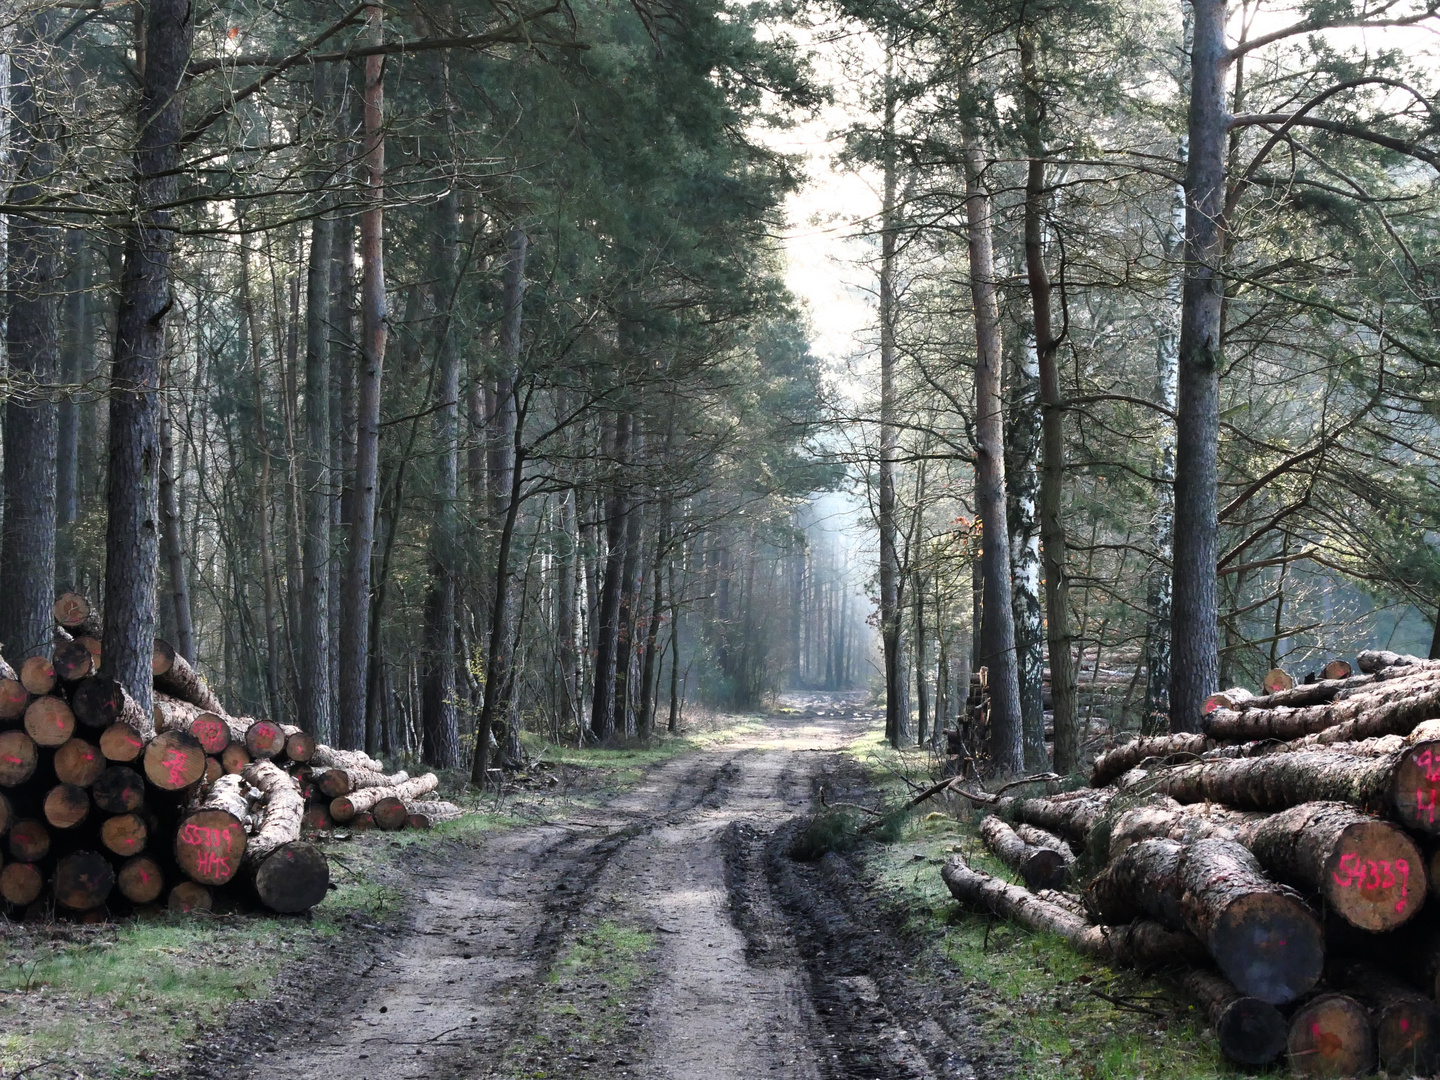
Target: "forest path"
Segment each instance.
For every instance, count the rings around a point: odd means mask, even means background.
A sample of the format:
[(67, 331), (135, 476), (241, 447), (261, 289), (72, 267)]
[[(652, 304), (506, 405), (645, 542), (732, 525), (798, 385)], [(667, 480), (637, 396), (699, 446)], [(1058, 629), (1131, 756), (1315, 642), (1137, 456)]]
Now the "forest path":
[(638, 787), (581, 816), (496, 834), (460, 863), (434, 867), (430, 880), (418, 881), (412, 926), (356, 983), (350, 1016), (335, 1016), (335, 1030), (265, 1053), (252, 1076), (289, 1080), (376, 1080), (562, 1076), (808, 1080), (846, 1075), (933, 1076), (901, 1027), (875, 1001), (874, 985), (863, 976), (842, 978), (822, 997), (813, 987), (814, 941), (803, 942), (787, 921), (763, 845), (776, 828), (811, 808), (812, 783), (837, 751), (877, 722), (855, 699), (811, 697), (797, 715), (773, 717), (745, 739), (679, 756), (654, 768)]

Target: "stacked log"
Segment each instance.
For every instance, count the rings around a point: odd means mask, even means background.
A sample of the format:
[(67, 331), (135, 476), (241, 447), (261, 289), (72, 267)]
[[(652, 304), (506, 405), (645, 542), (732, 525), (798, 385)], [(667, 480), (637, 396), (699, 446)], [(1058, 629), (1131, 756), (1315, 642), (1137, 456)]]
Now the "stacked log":
[(57, 644), (52, 658), (30, 657), (17, 672), (0, 658), (0, 871), (0, 909), (19, 916), (61, 914), (90, 920), (166, 902), (175, 911), (206, 911), (256, 900), (273, 912), (303, 912), (323, 898), (329, 886), (328, 862), (320, 848), (303, 837), (314, 760), (332, 773), (350, 770), (345, 795), (358, 794), (366, 812), (382, 815), (389, 828), (426, 828), (460, 810), (432, 800), (437, 778), (384, 773), (382, 764), (366, 755), (323, 747), (299, 727), (229, 714), (188, 660), (163, 641), (154, 643), (155, 709), (148, 717), (119, 683), (98, 673), (99, 621), (86, 599), (67, 593), (56, 602)]
[[(1041, 796), (974, 797), (994, 811), (980, 825), (981, 839), (1028, 887), (1005, 883), (953, 859), (942, 871), (953, 896), (1036, 929), (1057, 933), (1079, 951), (1109, 962), (1147, 966), (1159, 960), (1142, 947), (1112, 945), (1162, 931), (1188, 943), (1169, 960), (1188, 966), (1180, 979), (1211, 1022), (1225, 1056), (1245, 1065), (1264, 1064), (1286, 1051), (1293, 1072), (1307, 1076), (1359, 1076), (1377, 1067), (1392, 1075), (1434, 1075), (1440, 1071), (1440, 929), (1426, 903), (1440, 874), (1440, 814), (1440, 663), (1387, 652), (1364, 652), (1354, 664), (1334, 660), (1307, 683), (1271, 671), (1259, 695), (1237, 688), (1211, 697), (1199, 732), (1135, 739), (1096, 758), (1087, 788)], [(1031, 863), (1047, 831), (1059, 845), (1086, 853), (1063, 877), (1046, 877)]]

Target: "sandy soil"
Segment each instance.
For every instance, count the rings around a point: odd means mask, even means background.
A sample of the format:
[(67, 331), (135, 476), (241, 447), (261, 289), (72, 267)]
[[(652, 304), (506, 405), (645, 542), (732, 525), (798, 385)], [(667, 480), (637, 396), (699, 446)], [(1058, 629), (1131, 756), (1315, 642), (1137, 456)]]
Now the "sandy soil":
[[(236, 1021), (249, 1031), (230, 1053), (195, 1062), (194, 1075), (296, 1080), (590, 1076), (688, 1080), (1007, 1076), (1002, 1060), (970, 1048), (963, 1002), (950, 1000), (943, 985), (909, 976), (916, 946), (896, 939), (881, 905), (869, 899), (850, 865), (832, 855), (816, 865), (796, 864), (785, 855), (788, 838), (804, 821), (820, 784), (843, 792), (846, 768), (835, 752), (877, 722), (855, 699), (809, 696), (796, 715), (778, 716), (743, 741), (678, 757), (652, 770), (641, 785), (582, 817), (498, 833), (486, 842), (416, 866), (407, 926), (345, 971), (314, 971), (311, 996), (302, 979), (278, 999)], [(257, 1023), (277, 1037), (257, 1051), (252, 1032)]]

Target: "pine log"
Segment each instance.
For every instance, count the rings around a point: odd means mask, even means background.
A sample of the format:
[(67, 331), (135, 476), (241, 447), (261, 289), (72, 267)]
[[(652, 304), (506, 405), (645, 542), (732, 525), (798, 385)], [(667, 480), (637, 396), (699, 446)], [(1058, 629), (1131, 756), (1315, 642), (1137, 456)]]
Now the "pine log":
[(1332, 741), (1350, 741), (1382, 735), (1407, 734), (1419, 723), (1440, 713), (1440, 685), (1432, 677), (1419, 684), (1398, 681), (1376, 686), (1350, 696), (1339, 696), (1330, 703), (1299, 707), (1239, 711), (1219, 709), (1202, 718), (1202, 730), (1211, 738), (1225, 742), (1243, 742), (1267, 739), (1290, 740), (1345, 725), (1343, 731), (1332, 736)]
[[(979, 828), (980, 837), (1001, 862), (1017, 872), (1030, 890), (1062, 888), (1065, 883), (1068, 865), (1059, 852), (1047, 847), (1028, 845), (1007, 822), (992, 813), (983, 819)], [(387, 800), (375, 806), (373, 812), (377, 825), (383, 829), (388, 827), (381, 815), (381, 809)]]
[(1198, 732), (1152, 737), (1140, 737), (1100, 755), (1093, 764), (1090, 777), (1090, 786), (1096, 788), (1104, 787), (1143, 762), (1155, 760), (1162, 764), (1171, 764), (1195, 758), (1219, 744)]
[(377, 827), (383, 831), (397, 831), (405, 828), (407, 812), (404, 801), (397, 797), (392, 796), (379, 801), (371, 809), (371, 814)]
[(434, 791), (438, 786), (438, 779), (432, 772), (394, 786), (366, 788), (343, 797), (332, 800), (330, 807), (332, 818), (338, 823), (348, 822), (358, 814), (371, 811), (375, 804), (384, 799), (393, 797), (402, 800), (415, 799)]
[(1172, 927), (1187, 929), (1204, 943), (1220, 969), (1241, 991), (1276, 1005), (1288, 1003), (1312, 989), (1323, 968), (1324, 946), (1320, 921), (1292, 895), (1267, 879), (1251, 852), (1231, 840), (1211, 837), (1186, 846), (1169, 840), (1146, 840), (1132, 845), (1098, 875), (1086, 890), (1087, 905), (1103, 923), (1125, 922), (1144, 913)]
[(1204, 948), (1192, 935), (1143, 920), (1124, 926), (1094, 926), (1059, 905), (1044, 902), (1028, 890), (971, 868), (960, 856), (953, 854), (942, 869), (942, 877), (951, 893), (959, 902), (991, 911), (1033, 931), (1057, 934), (1078, 952), (1104, 962), (1136, 967), (1160, 967), (1182, 962), (1200, 963), (1206, 958)]
[(149, 742), (144, 753), (144, 771), (147, 778), (157, 788), (167, 791), (178, 791), (189, 787), (204, 778), (206, 754), (200, 742), (194, 735), (179, 731), (166, 731)]
[(39, 760), (38, 749), (33, 739), (23, 731), (11, 730), (0, 732), (0, 787), (14, 787), (25, 782), (35, 773)]
[(373, 819), (369, 811), (355, 815), (349, 822), (344, 823), (354, 832), (363, 832), (368, 831), (374, 827)]
[(154, 718), (143, 711), (120, 683), (107, 676), (96, 674), (77, 682), (71, 701), (77, 720), (84, 725), (99, 730), (119, 721), (128, 724), (146, 740), (154, 736)]
[(62, 783), (51, 788), (46, 794), (42, 809), (44, 818), (49, 825), (58, 830), (72, 829), (84, 822), (89, 815), (91, 804), (89, 792), (85, 788), (72, 784)]
[[(441, 800), (407, 800), (407, 827), (421, 827), (425, 828), (461, 817), (464, 812), (460, 807), (450, 802)], [(421, 819), (422, 823), (413, 819)]]
[(327, 860), (319, 848), (310, 843), (296, 840), (282, 844), (254, 863), (253, 887), (261, 902), (271, 910), (287, 914), (307, 911), (325, 898), (330, 882)]
[(1322, 681), (1330, 681), (1347, 679), (1353, 675), (1353, 669), (1348, 662), (1340, 659), (1336, 659), (1328, 662), (1323, 666), (1320, 675)]
[(138, 813), (113, 814), (102, 822), (100, 833), (101, 844), (108, 850), (117, 855), (124, 857), (136, 855), (145, 849), (148, 839), (148, 827), (144, 818)]
[(8, 834), (8, 844), (12, 858), (20, 862), (40, 862), (49, 854), (51, 846), (50, 832), (46, 825), (36, 819), (21, 819), (13, 823)]
[(120, 892), (127, 900), (137, 904), (147, 904), (157, 900), (164, 888), (163, 872), (154, 860), (145, 856), (137, 856), (127, 860), (120, 868), (117, 877), (117, 886)]
[(94, 657), (84, 643), (73, 640), (56, 645), (52, 652), (52, 664), (57, 678), (63, 683), (73, 683), (91, 674), (94, 668)]
[(384, 773), (383, 763), (371, 757), (363, 751), (348, 751), (336, 749), (322, 744), (318, 744), (309, 764), (316, 767), (337, 768), (350, 770), (354, 769)]
[(306, 831), (328, 831), (334, 827), (334, 823), (329, 811), (328, 805), (321, 803), (311, 803), (306, 806), (302, 819), (302, 833)]
[(1345, 990), (1369, 1009), (1374, 1028), (1378, 1065), (1392, 1076), (1432, 1076), (1440, 1071), (1440, 1007), (1431, 999), (1382, 969), (1365, 962), (1355, 962), (1339, 966), (1338, 980)]
[(73, 911), (81, 912), (90, 910), (105, 902), (115, 885), (115, 872), (109, 861), (101, 854), (90, 851), (77, 851), (63, 858), (57, 863), (53, 884), (54, 895), (57, 903)]
[(33, 903), (41, 894), (44, 883), (44, 878), (38, 867), (31, 863), (11, 862), (0, 869), (0, 898), (13, 905), (22, 906)]
[(101, 638), (97, 635), (77, 635), (73, 640), (84, 645), (92, 653), (92, 671), (98, 671), (100, 667), (101, 655)]
[(137, 811), (144, 805), (144, 782), (140, 775), (130, 768), (122, 765), (112, 765), (105, 770), (92, 786), (91, 793), (97, 807), (110, 814), (122, 814)]
[(1270, 1063), (1285, 1050), (1288, 1030), (1285, 1019), (1274, 1005), (1241, 993), (1227, 979), (1212, 970), (1192, 969), (1181, 979), (1185, 990), (1201, 1005), (1216, 1033), (1221, 1051), (1228, 1059), (1243, 1065), (1259, 1066)]
[(232, 742), (224, 748), (220, 755), (221, 764), (227, 774), (241, 774), (250, 765), (252, 760), (248, 751), (241, 742)]
[(404, 827), (407, 829), (412, 829), (429, 830), (434, 826), (431, 818), (423, 813), (411, 812), (407, 810)]
[(140, 759), (143, 754), (146, 743), (145, 735), (131, 724), (118, 720), (104, 729), (100, 736), (99, 744), (102, 755), (109, 762), (120, 764), (132, 763)]
[(1029, 798), (1003, 796), (994, 802), (993, 808), (1007, 819), (1040, 827), (1078, 844), (1084, 844), (1094, 826), (1104, 814), (1106, 808), (1116, 792), (1111, 788), (1098, 789), (1083, 789), (1053, 796)]
[(242, 824), (248, 813), (245, 781), (241, 776), (231, 774), (222, 777), (195, 798), (175, 835), (174, 847), (176, 860), (180, 868), (191, 880), (207, 886), (222, 885), (231, 880), (239, 870), (249, 843)]
[(1306, 803), (1272, 815), (1243, 812), (1212, 804), (1180, 805), (1169, 800), (1127, 810), (1111, 824), (1110, 859), (1115, 859), (1134, 843), (1155, 837), (1188, 844), (1204, 838), (1227, 838), (1249, 849), (1269, 876), (1282, 883), (1323, 896), (1334, 911), (1357, 927), (1375, 932), (1393, 929), (1411, 919), (1423, 907), (1428, 891), (1422, 853), (1408, 835), (1391, 823), (1379, 821), (1345, 804), (1329, 802)]
[(87, 598), (75, 592), (65, 592), (54, 603), (52, 613), (56, 623), (72, 635), (87, 635), (99, 637), (101, 633), (100, 619)]
[(1324, 994), (1310, 1001), (1295, 1012), (1291, 1019), (1287, 1043), (1289, 1062), (1293, 1074), (1300, 1077), (1329, 1078), (1350, 1078), (1368, 1075), (1373, 1067), (1375, 1057), (1372, 1027), (1367, 1010), (1352, 998), (1339, 994)]
[(1021, 823), (1015, 826), (1016, 833), (1024, 842), (1032, 846), (1048, 848), (1059, 853), (1066, 859), (1067, 865), (1073, 862), (1074, 856), (1073, 851), (1068, 843), (1062, 838), (1045, 830), (1029, 824)]
[(1273, 668), (1267, 673), (1262, 681), (1262, 687), (1267, 694), (1291, 689), (1295, 685), (1293, 677), (1281, 668)]
[(189, 732), (201, 740), (207, 754), (219, 754), (230, 741), (243, 741), (245, 727), (224, 714), (205, 710), (196, 705), (162, 693), (157, 693), (155, 705), (156, 731), (176, 730)]
[(265, 805), (262, 823), (248, 843), (246, 858), (258, 863), (283, 845), (299, 839), (301, 822), (304, 812), (304, 802), (297, 782), (272, 762), (263, 760), (252, 763), (244, 772), (244, 779), (265, 794)]
[(1372, 673), (1393, 667), (1426, 666), (1428, 661), (1406, 654), (1400, 654), (1387, 650), (1366, 650), (1358, 654), (1357, 662), (1361, 672)]
[(57, 685), (57, 678), (51, 659), (41, 656), (31, 656), (24, 661), (20, 670), (20, 683), (30, 693), (36, 695), (45, 695), (51, 693)]
[(196, 672), (187, 659), (175, 651), (174, 647), (164, 640), (155, 639), (152, 660), (153, 677), (155, 689), (196, 706), (206, 712), (222, 714), (226, 711), (210, 689), (203, 677)]
[(279, 724), (266, 719), (258, 719), (249, 724), (245, 733), (244, 743), (253, 760), (264, 760), (283, 755), (287, 737)]
[(220, 759), (212, 756), (206, 756), (205, 774), (203, 779), (206, 784), (213, 783), (222, 776), (226, 774)]
[(369, 770), (334, 768), (323, 768), (312, 771), (311, 778), (322, 794), (331, 799), (345, 796), (354, 791), (376, 787), (393, 787), (410, 780), (409, 774), (403, 770), (390, 775)]
[(22, 717), (31, 700), (31, 695), (16, 678), (2, 678), (0, 682), (0, 720), (14, 720)]
[(313, 757), (318, 745), (314, 737), (309, 733), (292, 725), (282, 725), (282, 730), (285, 734), (284, 754), (289, 760), (298, 764), (307, 764)]
[(25, 710), (23, 722), (25, 730), (35, 741), (37, 745), (51, 748), (60, 746), (71, 738), (75, 731), (75, 717), (69, 705), (61, 697), (48, 695), (35, 698)]
[(167, 905), (170, 911), (179, 914), (208, 913), (213, 910), (213, 894), (209, 888), (192, 881), (183, 881), (170, 890)]
[(71, 738), (56, 749), (53, 762), (57, 778), (60, 782), (87, 788), (92, 785), (106, 767), (106, 761), (98, 746), (82, 738)]
[(1394, 773), (1399, 761), (1399, 753), (1370, 758), (1348, 755), (1332, 750), (1313, 750), (1251, 758), (1205, 761), (1172, 767), (1155, 776), (1155, 790), (1182, 803), (1217, 802), (1239, 809), (1278, 810), (1308, 802), (1337, 801), (1379, 813), (1390, 803)]

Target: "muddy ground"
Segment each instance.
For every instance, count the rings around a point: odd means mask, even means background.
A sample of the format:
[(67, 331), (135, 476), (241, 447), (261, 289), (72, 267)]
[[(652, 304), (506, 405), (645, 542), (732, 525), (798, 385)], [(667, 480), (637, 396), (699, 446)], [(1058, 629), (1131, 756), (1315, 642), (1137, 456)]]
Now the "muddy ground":
[(310, 963), (286, 973), (271, 1000), (249, 1003), (198, 1039), (186, 1076), (267, 1080), (379, 1080), (505, 1077), (829, 1078), (991, 1077), (1012, 1074), (1004, 1049), (981, 1046), (956, 980), (926, 941), (903, 936), (900, 912), (866, 893), (854, 866), (834, 854), (817, 863), (797, 863), (786, 855), (793, 834), (808, 821), (823, 787), (830, 800), (865, 798), (864, 779), (840, 749), (878, 722), (859, 702), (811, 698), (797, 714), (775, 717), (742, 741), (679, 756), (652, 769), (637, 787), (584, 814), (502, 832), (400, 865), (403, 901), (389, 927), (361, 921)]

